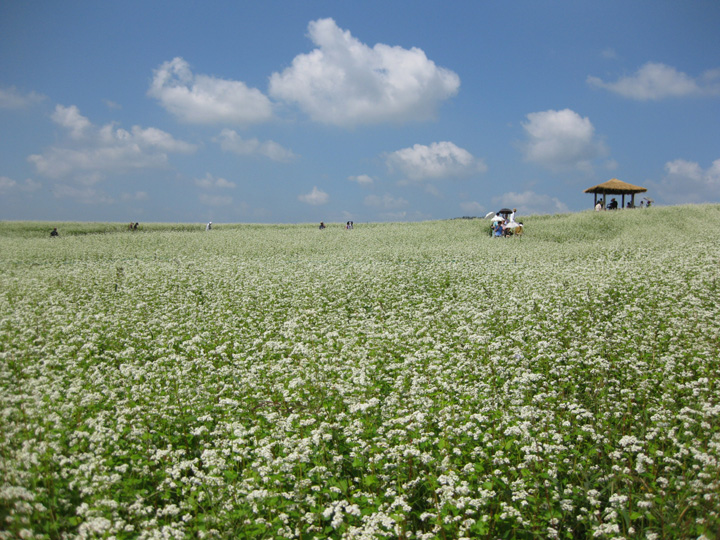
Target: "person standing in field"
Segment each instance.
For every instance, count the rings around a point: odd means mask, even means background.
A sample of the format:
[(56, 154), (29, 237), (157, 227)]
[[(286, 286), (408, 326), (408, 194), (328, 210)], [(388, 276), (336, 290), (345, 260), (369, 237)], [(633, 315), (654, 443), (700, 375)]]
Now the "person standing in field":
[(212, 223), (211, 221), (207, 223), (206, 227), (206, 231), (210, 231), (212, 228)]
[(50, 236), (53, 237), (58, 237), (59, 235), (59, 234), (56, 227), (51, 231)]

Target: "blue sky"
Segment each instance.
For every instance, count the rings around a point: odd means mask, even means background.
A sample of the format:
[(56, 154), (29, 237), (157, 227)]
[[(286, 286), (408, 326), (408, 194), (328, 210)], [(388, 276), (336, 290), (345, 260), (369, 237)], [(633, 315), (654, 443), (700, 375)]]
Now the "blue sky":
[(572, 212), (590, 208), (593, 198), (582, 190), (615, 177), (646, 188), (657, 204), (720, 202), (720, 3), (715, 1), (391, 1), (180, 1), (66, 2), (9, 0), (0, 4), (0, 219), (168, 222), (329, 222), (410, 221), (484, 215), (503, 206), (518, 207), (518, 214)]

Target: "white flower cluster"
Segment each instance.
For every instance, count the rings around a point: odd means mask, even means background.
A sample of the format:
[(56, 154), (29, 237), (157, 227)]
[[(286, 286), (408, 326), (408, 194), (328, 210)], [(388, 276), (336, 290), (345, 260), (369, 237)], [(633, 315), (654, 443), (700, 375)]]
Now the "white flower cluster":
[(248, 226), (205, 234), (160, 231), (137, 234), (66, 236), (59, 240), (0, 237), (0, 538), (380, 538), (573, 537), (624, 538), (713, 537), (720, 525), (720, 280), (718, 276), (720, 209), (709, 205), (702, 236), (678, 233), (674, 209), (538, 218), (521, 239), (494, 243), (474, 221), (366, 225), (350, 232), (306, 226)]

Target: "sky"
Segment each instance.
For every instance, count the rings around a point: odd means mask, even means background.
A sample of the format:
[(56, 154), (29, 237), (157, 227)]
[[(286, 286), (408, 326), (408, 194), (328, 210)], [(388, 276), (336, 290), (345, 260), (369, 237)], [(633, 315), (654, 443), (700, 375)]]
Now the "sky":
[(517, 216), (574, 212), (591, 209), (594, 197), (583, 190), (613, 178), (648, 188), (647, 196), (662, 205), (720, 202), (720, 3), (714, 0), (494, 1), (367, 0), (241, 1), (138, 0), (106, 1), (8, 0), (0, 3), (0, 220), (273, 223), (420, 221), (484, 215), (503, 207), (518, 208)]

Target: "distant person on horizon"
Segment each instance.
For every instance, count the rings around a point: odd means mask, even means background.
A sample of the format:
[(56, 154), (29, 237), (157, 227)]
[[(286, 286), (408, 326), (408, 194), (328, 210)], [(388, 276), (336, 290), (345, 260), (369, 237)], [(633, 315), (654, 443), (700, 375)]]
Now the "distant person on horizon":
[(598, 201), (594, 208), (596, 212), (598, 212), (602, 210), (602, 202), (600, 201)]
[(58, 237), (59, 235), (59, 234), (56, 227), (51, 231), (50, 236), (53, 237)]
[(326, 228), (325, 224), (321, 220), (319, 227), (320, 230), (322, 230)]
[(206, 231), (210, 231), (212, 228), (212, 223), (211, 221), (207, 223), (206, 227)]

